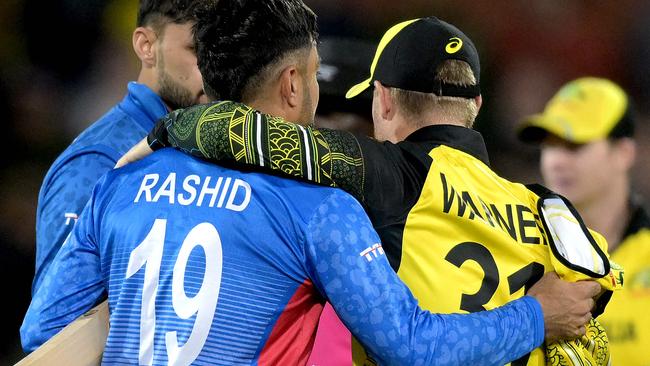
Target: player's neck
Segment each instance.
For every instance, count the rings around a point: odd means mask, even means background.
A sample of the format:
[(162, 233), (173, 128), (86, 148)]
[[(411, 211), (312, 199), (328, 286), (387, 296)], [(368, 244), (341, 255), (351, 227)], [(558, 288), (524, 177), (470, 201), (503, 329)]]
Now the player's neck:
[[(137, 83), (145, 85), (155, 93), (159, 96), (160, 86), (154, 69), (148, 68), (143, 67), (140, 72), (138, 77), (136, 81)], [(172, 111), (172, 109), (163, 99), (163, 102), (169, 111)]]
[(241, 102), (264, 114), (282, 118), (286, 121), (292, 123), (300, 124), (302, 123), (297, 116), (298, 114), (295, 108), (291, 108), (279, 98), (267, 97), (259, 97), (257, 98), (244, 100)]
[[(394, 136), (395, 136), (394, 140), (399, 141), (403, 141), (412, 133), (424, 127), (435, 125), (451, 125), (463, 127), (466, 127), (465, 123), (454, 118), (446, 118), (437, 113), (429, 113), (429, 114), (418, 117), (418, 121), (410, 121), (406, 117), (401, 114), (396, 115), (397, 120), (395, 124)], [(388, 140), (395, 142), (392, 138)]]
[(630, 215), (629, 208), (629, 188), (627, 180), (624, 182), (620, 182), (616, 184), (596, 199), (582, 203), (578, 209), (585, 222), (590, 228), (595, 230), (604, 236), (607, 240), (610, 253), (618, 246), (623, 238), (624, 232), (628, 224)]
[(159, 90), (159, 85), (158, 80), (153, 69), (149, 68), (148, 69), (143, 67), (140, 72), (136, 81), (137, 83), (146, 85), (148, 87), (157, 94)]

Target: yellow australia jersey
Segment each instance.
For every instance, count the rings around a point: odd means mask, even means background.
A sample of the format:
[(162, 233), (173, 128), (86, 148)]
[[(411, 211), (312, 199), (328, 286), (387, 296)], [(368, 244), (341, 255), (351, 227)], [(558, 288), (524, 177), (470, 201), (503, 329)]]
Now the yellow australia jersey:
[[(472, 312), (492, 309), (524, 295), (525, 288), (535, 282), (547, 271), (552, 270), (549, 252), (537, 210), (537, 196), (521, 184), (515, 184), (499, 177), (482, 162), (465, 153), (444, 145), (433, 149), (429, 154), (433, 161), (419, 199), (409, 214), (404, 229), (401, 260), (398, 273), (419, 300), (422, 307), (431, 311), (443, 313)], [(544, 350), (538, 349), (512, 365), (545, 365)]]
[[(396, 266), (398, 275), (409, 287), (424, 309), (439, 313), (466, 313), (492, 309), (524, 296), (526, 290), (546, 272), (555, 270), (544, 225), (538, 211), (540, 197), (523, 185), (510, 182), (500, 177), (482, 161), (467, 153), (446, 145), (438, 145), (428, 152), (432, 162), (422, 185), (418, 199), (410, 210), (403, 225), (400, 260)], [(546, 350), (539, 347), (510, 365), (547, 365)], [(353, 343), (354, 362), (358, 365), (373, 365), (372, 360), (357, 343)], [(592, 232), (599, 248), (606, 248), (606, 243), (601, 236)], [(576, 363), (557, 363), (557, 365), (571, 365)], [(608, 277), (600, 281), (609, 281)]]
[(646, 212), (638, 207), (625, 237), (619, 246), (612, 253), (612, 259), (625, 268), (625, 285), (623, 290), (616, 293), (609, 302), (606, 312), (598, 319), (607, 331), (610, 344), (612, 366), (650, 366), (650, 221)]

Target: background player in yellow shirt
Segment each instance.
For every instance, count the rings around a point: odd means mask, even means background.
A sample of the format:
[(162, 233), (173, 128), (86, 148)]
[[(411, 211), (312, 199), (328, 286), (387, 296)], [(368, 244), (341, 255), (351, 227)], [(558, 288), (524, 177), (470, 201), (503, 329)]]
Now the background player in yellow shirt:
[(519, 131), (519, 137), (524, 141), (541, 144), (540, 169), (548, 187), (570, 199), (579, 210), (587, 225), (606, 237), (613, 260), (625, 268), (625, 289), (614, 296), (608, 307), (608, 311), (599, 319), (608, 332), (613, 364), (631, 366), (650, 366), (650, 218), (631, 189), (630, 176), (635, 160), (634, 122), (635, 118), (628, 96), (617, 84), (605, 79), (589, 77), (575, 80), (564, 85), (548, 103), (542, 114), (532, 116), (525, 121)]

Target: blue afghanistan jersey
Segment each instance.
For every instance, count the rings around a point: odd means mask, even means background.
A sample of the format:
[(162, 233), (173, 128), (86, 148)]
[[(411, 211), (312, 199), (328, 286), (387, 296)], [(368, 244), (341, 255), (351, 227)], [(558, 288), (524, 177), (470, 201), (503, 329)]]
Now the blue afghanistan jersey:
[(32, 301), (21, 330), (24, 349), (32, 350), (97, 303), (106, 289), (109, 297), (110, 329), (103, 358), (103, 364), (182, 365), (224, 365), (228, 364), (295, 365), (306, 363), (323, 303), (328, 299), (344, 323), (381, 364), (421, 365), (502, 364), (517, 358), (540, 345), (543, 339), (543, 319), (539, 303), (528, 296), (493, 311), (464, 315), (435, 315), (420, 309), (415, 299), (389, 266), (375, 230), (358, 202), (345, 192), (258, 173), (244, 172), (215, 166), (167, 148), (129, 166), (110, 172), (96, 187), (73, 232), (54, 261)]
[(160, 98), (145, 85), (132, 82), (128, 84), (128, 93), (122, 101), (84, 131), (73, 142), (54, 162), (47, 173), (40, 190), (38, 201), (36, 224), (36, 260), (35, 275), (32, 287), (32, 293), (36, 292), (44, 274), (72, 229), (79, 215), (89, 199), (93, 187), (99, 178), (114, 167), (118, 159), (145, 136), (153, 126), (155, 121), (167, 113), (167, 108)]

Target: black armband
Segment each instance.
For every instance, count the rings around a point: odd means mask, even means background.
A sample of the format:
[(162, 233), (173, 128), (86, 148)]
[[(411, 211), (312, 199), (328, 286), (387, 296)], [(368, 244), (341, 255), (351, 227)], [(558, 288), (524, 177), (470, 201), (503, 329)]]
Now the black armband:
[(155, 151), (168, 146), (168, 134), (165, 121), (168, 116), (162, 118), (157, 121), (154, 127), (147, 136), (147, 142), (150, 148)]

